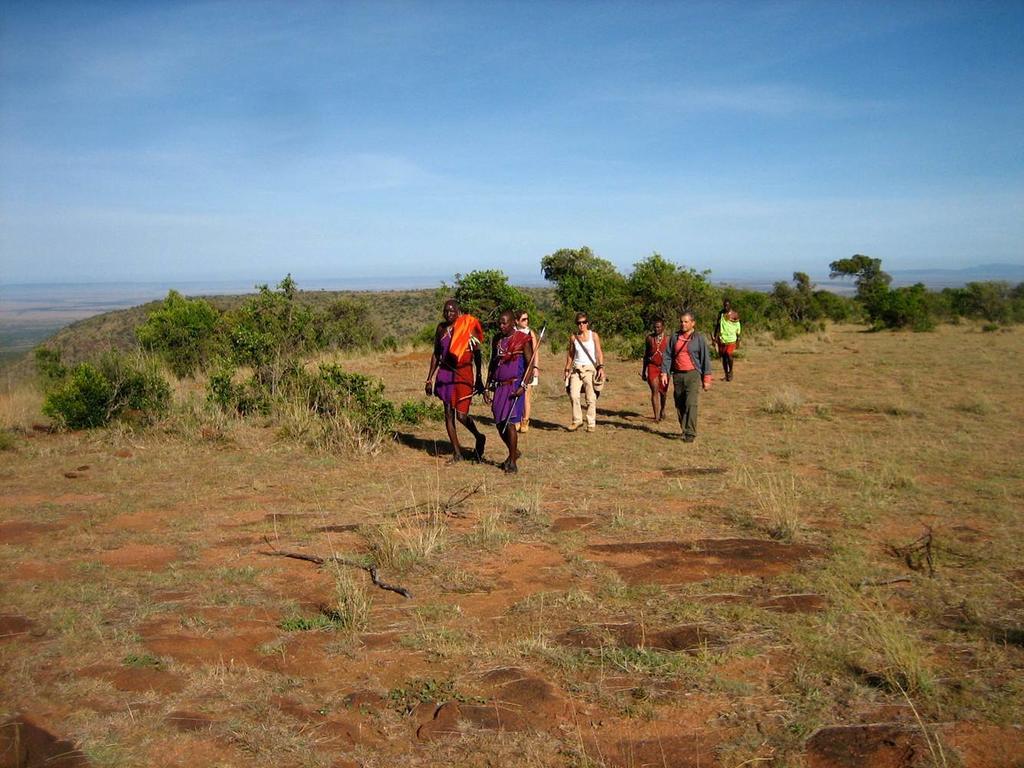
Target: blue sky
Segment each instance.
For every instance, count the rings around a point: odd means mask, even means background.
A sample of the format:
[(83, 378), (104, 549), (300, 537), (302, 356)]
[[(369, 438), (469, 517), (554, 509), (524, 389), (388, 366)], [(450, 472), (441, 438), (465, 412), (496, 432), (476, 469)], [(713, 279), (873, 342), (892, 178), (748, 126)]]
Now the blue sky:
[(0, 3), (0, 258), (4, 282), (211, 279), (276, 280), (289, 271), (300, 281), (325, 278), (448, 279), (456, 272), (498, 267), (516, 279), (538, 280), (540, 258), (560, 248), (587, 245), (625, 270), (653, 252), (720, 277), (787, 277), (796, 269), (822, 275), (829, 261), (861, 252), (883, 259), (885, 268), (960, 267), (993, 262), (1024, 263), (1024, 7), (1023, 3), (741, 2), (607, 3), (593, 2), (8, 2)]

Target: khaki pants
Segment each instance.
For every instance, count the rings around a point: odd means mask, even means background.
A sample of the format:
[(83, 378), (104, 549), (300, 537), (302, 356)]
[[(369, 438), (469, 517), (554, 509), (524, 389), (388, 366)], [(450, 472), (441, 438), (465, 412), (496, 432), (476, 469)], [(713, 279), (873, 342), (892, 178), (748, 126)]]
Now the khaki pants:
[(583, 413), (581, 403), (581, 391), (585, 394), (587, 402), (586, 421), (587, 425), (593, 427), (596, 423), (596, 393), (593, 387), (593, 381), (597, 371), (593, 365), (585, 365), (580, 367), (575, 367), (570, 375), (569, 382), (569, 392), (572, 405), (572, 423), (577, 426), (583, 422)]

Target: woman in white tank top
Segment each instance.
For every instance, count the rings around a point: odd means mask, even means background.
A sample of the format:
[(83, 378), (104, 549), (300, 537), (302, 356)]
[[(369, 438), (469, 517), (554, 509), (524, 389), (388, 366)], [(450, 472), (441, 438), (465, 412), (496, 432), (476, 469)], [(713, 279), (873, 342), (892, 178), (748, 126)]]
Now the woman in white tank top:
[(577, 313), (576, 318), (577, 332), (570, 337), (565, 366), (565, 381), (572, 404), (572, 420), (568, 428), (571, 432), (577, 429), (585, 422), (580, 393), (585, 393), (587, 405), (586, 412), (586, 430), (591, 433), (596, 427), (596, 403), (597, 397), (593, 383), (602, 381), (604, 377), (603, 352), (598, 334), (589, 329), (589, 322), (586, 313)]

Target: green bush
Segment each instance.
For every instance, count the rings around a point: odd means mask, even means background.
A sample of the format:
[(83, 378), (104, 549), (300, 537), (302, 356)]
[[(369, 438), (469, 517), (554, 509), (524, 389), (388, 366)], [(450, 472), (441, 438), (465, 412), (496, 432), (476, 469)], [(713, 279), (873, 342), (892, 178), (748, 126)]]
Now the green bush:
[[(478, 270), (465, 275), (456, 274), (454, 297), (463, 312), (476, 316), (482, 323), (488, 335), (496, 333), (498, 329), (498, 320), (502, 312), (524, 310), (534, 315), (536, 307), (532, 297), (518, 289), (509, 285), (507, 276), (499, 270)], [(538, 318), (533, 323), (539, 326)], [(431, 344), (433, 337), (433, 328), (431, 334)]]
[(223, 344), (220, 313), (204, 299), (186, 299), (178, 291), (171, 290), (160, 307), (150, 312), (145, 322), (136, 329), (136, 335), (143, 348), (153, 352), (163, 359), (179, 379), (193, 374), (198, 370), (205, 367), (222, 348)]
[(424, 421), (432, 421), (439, 422), (444, 420), (443, 406), (436, 400), (420, 400), (418, 401), (407, 401), (402, 403), (398, 411), (398, 419), (401, 423), (410, 424), (418, 424)]
[[(627, 282), (629, 292), (631, 312), (635, 319), (628, 330), (635, 335), (649, 328), (654, 318), (660, 316), (666, 321), (666, 328), (676, 328), (679, 315), (684, 311), (690, 311), (709, 328), (720, 305), (720, 292), (707, 281), (708, 271), (702, 272), (672, 263), (655, 252), (650, 257), (636, 263)], [(629, 335), (624, 323), (620, 331), (625, 335)]]
[(42, 410), (62, 426), (75, 429), (100, 427), (117, 418), (128, 418), (142, 422), (148, 422), (166, 412), (170, 402), (170, 387), (152, 360), (142, 356), (131, 356), (112, 351), (104, 354), (97, 362), (83, 362), (70, 369), (62, 379), (52, 385), (47, 393)]
[(258, 286), (259, 294), (250, 298), (227, 317), (232, 360), (235, 364), (251, 367), (256, 378), (274, 394), (289, 370), (294, 368), (301, 355), (322, 347), (322, 338), (317, 338), (320, 320), (310, 308), (297, 300), (298, 287), (289, 274), (278, 285), (276, 291), (271, 291), (267, 285)]
[(642, 319), (633, 309), (628, 283), (612, 263), (595, 255), (588, 246), (577, 249), (561, 249), (544, 257), (540, 263), (545, 279), (555, 283), (559, 309), (557, 321), (553, 328), (554, 336), (563, 338), (576, 329), (572, 322), (574, 313), (581, 311), (587, 312), (592, 328), (600, 333), (603, 338), (609, 338), (624, 332), (639, 332), (642, 328)]
[(48, 388), (65, 378), (68, 372), (61, 360), (62, 356), (60, 350), (43, 347), (37, 347), (34, 352), (34, 360), (36, 371), (44, 388)]
[(209, 376), (207, 399), (225, 412), (247, 415), (259, 413), (267, 414), (270, 410), (271, 404), (270, 395), (266, 387), (261, 385), (254, 377), (240, 383), (235, 382), (236, 370), (230, 366), (221, 366)]
[(320, 368), (312, 405), (317, 412), (323, 414), (336, 414), (344, 412), (358, 430), (373, 434), (393, 432), (398, 419), (398, 413), (393, 403), (384, 397), (384, 386), (382, 382), (358, 373), (347, 373), (335, 364), (322, 364)]
[(411, 343), (415, 346), (420, 346), (433, 347), (437, 327), (437, 323), (431, 323), (426, 325), (410, 339)]
[(89, 363), (80, 363), (71, 370), (46, 396), (42, 409), (43, 413), (58, 422), (61, 426), (72, 429), (94, 428), (105, 425), (111, 418), (108, 408), (111, 398), (112, 388), (110, 383), (95, 366)]
[(317, 346), (324, 348), (332, 348), (341, 350), (368, 347), (377, 343), (379, 339), (379, 334), (370, 316), (369, 306), (364, 299), (339, 298), (328, 305), (317, 323), (319, 336)]
[(875, 327), (892, 329), (909, 328), (915, 331), (929, 331), (935, 329), (935, 319), (929, 310), (928, 293), (924, 285), (919, 283), (912, 286), (893, 289), (876, 299), (871, 311)]

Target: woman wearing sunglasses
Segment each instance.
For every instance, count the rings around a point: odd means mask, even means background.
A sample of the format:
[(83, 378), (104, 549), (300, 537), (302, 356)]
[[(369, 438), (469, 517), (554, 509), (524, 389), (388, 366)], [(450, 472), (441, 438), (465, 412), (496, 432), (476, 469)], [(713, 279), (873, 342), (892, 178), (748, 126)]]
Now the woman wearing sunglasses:
[[(528, 383), (524, 397), (524, 411), (522, 421), (517, 425), (518, 431), (525, 432), (529, 431), (529, 426), (533, 393), (533, 389), (537, 387), (539, 382), (538, 352), (530, 373), (527, 377)], [(539, 349), (539, 340), (537, 334), (529, 328), (529, 315), (526, 310), (516, 312), (516, 330), (529, 336), (535, 349)]]
[(597, 395), (594, 384), (600, 384), (604, 379), (603, 352), (598, 334), (590, 329), (587, 313), (576, 314), (576, 332), (571, 336), (568, 348), (564, 374), (572, 405), (572, 420), (568, 428), (572, 432), (582, 426), (584, 419), (581, 398), (581, 392), (586, 396), (586, 430), (591, 433), (596, 427), (596, 405)]

